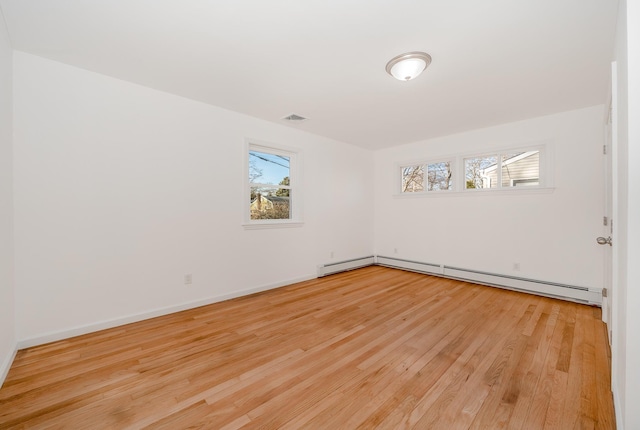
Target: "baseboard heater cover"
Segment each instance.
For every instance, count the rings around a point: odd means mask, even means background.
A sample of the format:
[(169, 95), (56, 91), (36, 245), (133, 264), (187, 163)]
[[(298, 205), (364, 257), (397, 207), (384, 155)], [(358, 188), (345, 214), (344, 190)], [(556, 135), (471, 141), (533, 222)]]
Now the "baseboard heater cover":
[(483, 272), (445, 266), (443, 276), (475, 283), (503, 288), (561, 299), (569, 300), (580, 303), (601, 306), (602, 304), (602, 290), (551, 282)]
[(321, 277), (336, 273), (373, 265), (375, 264), (375, 256), (368, 256), (360, 258), (347, 260), (318, 266), (318, 277)]
[(381, 256), (376, 256), (376, 264), (393, 268), (397, 268), (422, 273), (437, 275), (442, 275), (444, 266), (436, 264), (396, 258)]
[(383, 256), (371, 256), (367, 257), (330, 264), (318, 267), (319, 277), (327, 275), (370, 265), (378, 265), (449, 278), (463, 280), (469, 282), (517, 291), (577, 302), (591, 305), (602, 306), (602, 288), (591, 288), (505, 275), (460, 268), (439, 264), (429, 263)]

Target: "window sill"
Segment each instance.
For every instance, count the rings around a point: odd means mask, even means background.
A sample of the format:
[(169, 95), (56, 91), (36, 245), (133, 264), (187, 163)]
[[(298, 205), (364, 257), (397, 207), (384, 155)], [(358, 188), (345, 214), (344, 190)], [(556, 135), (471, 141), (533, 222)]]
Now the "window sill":
[(432, 198), (449, 197), (472, 196), (506, 195), (520, 195), (543, 194), (550, 194), (554, 192), (555, 187), (518, 188), (514, 187), (515, 188), (503, 189), (482, 189), (455, 191), (435, 191), (410, 193), (394, 194), (393, 197), (402, 199), (407, 198)]
[(250, 223), (246, 223), (242, 224), (243, 228), (246, 230), (271, 229), (284, 228), (296, 228), (301, 227), (305, 224), (300, 221), (271, 221), (273, 222)]

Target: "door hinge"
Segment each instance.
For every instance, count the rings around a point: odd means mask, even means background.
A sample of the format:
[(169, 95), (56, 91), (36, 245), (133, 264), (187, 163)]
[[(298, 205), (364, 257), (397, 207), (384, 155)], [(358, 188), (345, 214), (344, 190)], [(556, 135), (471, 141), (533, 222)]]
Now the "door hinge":
[(613, 118), (613, 105), (611, 104), (609, 105), (608, 114), (608, 124), (612, 124)]
[(603, 145), (603, 155), (606, 155), (607, 153), (607, 145)]
[(603, 218), (603, 225), (606, 226), (608, 225), (608, 218), (609, 217), (605, 216)]
[(607, 289), (608, 288), (603, 288), (602, 291), (602, 297), (608, 297), (607, 294), (608, 294)]

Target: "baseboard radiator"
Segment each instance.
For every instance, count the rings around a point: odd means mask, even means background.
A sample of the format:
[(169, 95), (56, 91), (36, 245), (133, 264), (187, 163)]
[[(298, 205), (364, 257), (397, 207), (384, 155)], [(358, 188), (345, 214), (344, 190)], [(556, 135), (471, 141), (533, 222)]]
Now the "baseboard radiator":
[(371, 256), (364, 258), (335, 263), (318, 267), (318, 277), (323, 276), (370, 265), (378, 265), (448, 278), (517, 291), (598, 306), (602, 306), (602, 288), (591, 288), (538, 280), (467, 269), (438, 264), (381, 256)]
[(342, 261), (318, 266), (317, 268), (318, 272), (318, 277), (322, 277), (340, 272), (346, 271), (368, 266), (375, 264), (375, 256), (368, 256), (360, 258)]

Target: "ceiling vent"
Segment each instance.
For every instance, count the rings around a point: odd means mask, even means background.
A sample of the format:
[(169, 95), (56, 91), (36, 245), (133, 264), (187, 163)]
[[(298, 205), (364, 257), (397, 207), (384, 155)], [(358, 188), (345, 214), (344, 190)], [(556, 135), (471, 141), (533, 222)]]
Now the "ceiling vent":
[(308, 119), (304, 117), (293, 113), (289, 115), (282, 118), (284, 120), (294, 122), (301, 122), (306, 120)]

